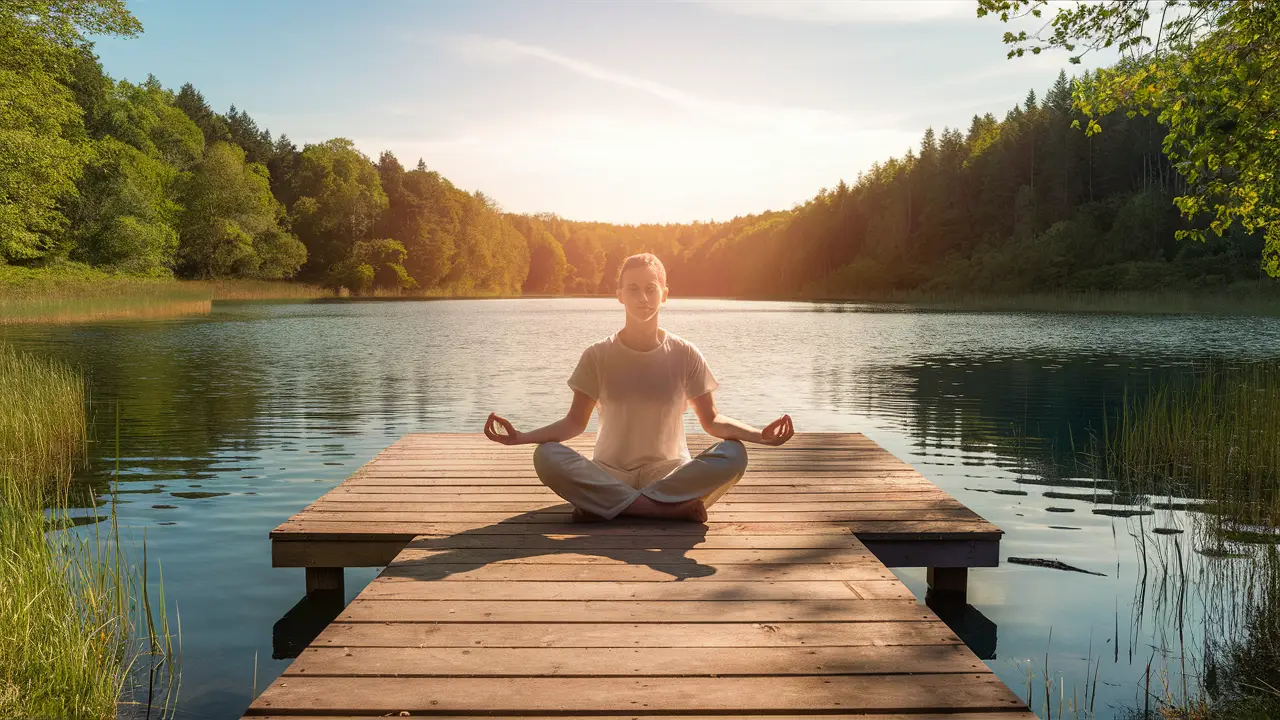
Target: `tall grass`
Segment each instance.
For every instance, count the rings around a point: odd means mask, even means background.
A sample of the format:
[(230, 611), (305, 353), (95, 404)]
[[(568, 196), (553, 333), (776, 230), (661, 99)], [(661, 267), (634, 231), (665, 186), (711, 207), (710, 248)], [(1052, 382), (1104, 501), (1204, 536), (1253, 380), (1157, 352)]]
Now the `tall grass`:
[(1234, 365), (1211, 363), (1197, 368), (1186, 378), (1166, 383), (1142, 397), (1125, 397), (1114, 424), (1109, 421), (1091, 455), (1093, 470), (1109, 479), (1117, 492), (1145, 498), (1198, 498), (1209, 502), (1190, 515), (1191, 536), (1156, 536), (1137, 520), (1141, 572), (1134, 601), (1135, 616), (1159, 627), (1148, 670), (1149, 684), (1133, 717), (1199, 720), (1247, 720), (1280, 717), (1280, 551), (1280, 394), (1280, 361)]
[(0, 474), (13, 483), (23, 482), (33, 484), (21, 496), (42, 500), (46, 486), (65, 484), (86, 456), (85, 385), (80, 375), (65, 365), (42, 361), (28, 354), (21, 354), (0, 343)]
[[(162, 596), (158, 608), (148, 598), (144, 556), (141, 573), (126, 560), (114, 508), (105, 527), (96, 522), (82, 536), (68, 510), (71, 474), (85, 459), (84, 381), (71, 369), (0, 348), (0, 446), (6, 450), (0, 466), (0, 718), (116, 718), (123, 698), (132, 694), (144, 659), (149, 660), (149, 673), (160, 667), (168, 673), (166, 687), (172, 690), (172, 645)], [(169, 706), (167, 694), (160, 715)]]
[(1209, 499), (1225, 531), (1269, 535), (1268, 528), (1280, 527), (1280, 362), (1266, 362), (1237, 367), (1209, 365), (1191, 383), (1165, 384), (1141, 401), (1125, 398), (1116, 428), (1106, 430), (1108, 440), (1103, 458), (1107, 474), (1133, 493)]
[(296, 282), (252, 280), (195, 280), (182, 282), (184, 286), (203, 289), (210, 293), (213, 300), (281, 300), (312, 299), (335, 296), (334, 292), (316, 285)]
[(52, 268), (32, 269), (0, 265), (0, 325), (9, 324), (88, 322), (122, 319), (175, 317), (210, 313), (214, 300), (308, 299), (329, 296), (333, 293), (317, 286), (302, 283), (243, 280), (182, 281), (169, 278), (149, 278), (115, 274), (73, 263), (65, 263)]

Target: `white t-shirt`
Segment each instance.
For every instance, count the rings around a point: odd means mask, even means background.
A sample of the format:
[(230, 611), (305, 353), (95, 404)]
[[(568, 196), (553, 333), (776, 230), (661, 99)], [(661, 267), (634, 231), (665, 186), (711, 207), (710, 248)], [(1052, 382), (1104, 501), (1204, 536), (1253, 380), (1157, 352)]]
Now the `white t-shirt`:
[(592, 397), (599, 405), (598, 432), (592, 460), (617, 469), (630, 470), (658, 462), (690, 459), (682, 419), (689, 400), (716, 389), (718, 385), (699, 350), (692, 343), (662, 329), (663, 337), (658, 347), (646, 352), (637, 351), (624, 345), (616, 333), (587, 347), (568, 381), (569, 386)]

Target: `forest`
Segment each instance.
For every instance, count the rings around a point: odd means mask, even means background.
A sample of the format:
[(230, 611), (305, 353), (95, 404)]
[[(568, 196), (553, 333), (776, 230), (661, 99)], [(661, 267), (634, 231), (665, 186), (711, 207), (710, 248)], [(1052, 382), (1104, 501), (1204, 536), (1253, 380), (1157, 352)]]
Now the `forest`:
[(1129, 291), (1212, 288), (1263, 278), (1263, 236), (1236, 227), (1202, 241), (1174, 239), (1187, 225), (1172, 200), (1185, 190), (1185, 181), (1161, 149), (1165, 131), (1156, 116), (1116, 111), (1101, 119), (1105, 132), (1089, 135), (1078, 128), (1084, 117), (1073, 106), (1073, 86), (1092, 83), (1094, 75), (1060, 73), (1050, 86), (1004, 112), (974, 116), (968, 128), (925, 129), (918, 145), (824, 189), (802, 204), (712, 223), (620, 225), (568, 220), (551, 213), (512, 214), (482, 192), (457, 188), (420, 157), (408, 168), (389, 151), (370, 158), (344, 137), (302, 146), (261, 126), (242, 108), (216, 112), (196, 87), (166, 88), (153, 76), (139, 83), (109, 78), (86, 38), (92, 34), (133, 35), (142, 29), (120, 2), (69, 3), (86, 9), (78, 15), (39, 15), (59, 3), (32, 3), (33, 13), (0, 15), (0, 236), (0, 264), (51, 270), (72, 262), (120, 274), (187, 279), (292, 279), (362, 294), (543, 295), (612, 293), (616, 267), (629, 254), (651, 250), (666, 261), (673, 294), (753, 298), (806, 297), (877, 298), (907, 291), (1007, 294), (1061, 290)]

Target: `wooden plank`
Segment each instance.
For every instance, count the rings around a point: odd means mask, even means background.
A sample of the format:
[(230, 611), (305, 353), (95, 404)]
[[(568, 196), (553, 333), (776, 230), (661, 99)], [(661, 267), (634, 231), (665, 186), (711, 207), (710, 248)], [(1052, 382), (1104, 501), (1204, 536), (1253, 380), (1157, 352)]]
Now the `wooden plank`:
[(442, 623), (481, 619), (488, 622), (518, 623), (537, 622), (559, 622), (698, 623), (713, 619), (717, 622), (773, 623), (782, 622), (928, 622), (936, 617), (915, 601), (860, 600), (850, 594), (846, 600), (742, 601), (738, 600), (705, 600), (535, 601), (509, 602), (505, 601), (355, 600), (336, 618), (342, 622), (419, 623)]
[(394, 561), (385, 572), (405, 577), (448, 582), (478, 580), (528, 582), (548, 580), (635, 581), (667, 582), (678, 578), (685, 582), (738, 582), (750, 580), (768, 581), (851, 580), (886, 579), (894, 576), (880, 563), (855, 564), (813, 564), (809, 565), (775, 564), (707, 566), (692, 561), (680, 562), (654, 562), (644, 565), (618, 564), (597, 564), (565, 565), (496, 563), (487, 565), (443, 563), (433, 564), (400, 564)]
[[(532, 460), (516, 458), (501, 461), (479, 458), (471, 460), (450, 457), (434, 459), (375, 460), (364, 467), (373, 475), (381, 471), (406, 472), (454, 470), (488, 472), (534, 469)], [(891, 471), (916, 472), (911, 466), (899, 461), (883, 458), (861, 460), (851, 459), (777, 459), (748, 461), (746, 473), (768, 473), (774, 471), (806, 472), (810, 470), (825, 470), (831, 472), (860, 471)]]
[(868, 533), (859, 536), (865, 540), (866, 546), (882, 563), (889, 567), (997, 567), (999, 563), (999, 536), (980, 539), (975, 537), (957, 540), (933, 540), (921, 538), (907, 539), (895, 535), (883, 539)]
[(285, 671), (284, 676), (422, 677), (587, 676), (691, 676), (822, 675), (912, 673), (926, 667), (930, 673), (978, 673), (986, 671), (985, 665), (959, 645), (927, 645), (919, 646), (828, 648), (771, 647), (754, 649), (748, 654), (732, 648), (582, 648), (569, 652), (556, 648), (307, 648)]
[[(708, 512), (716, 522), (750, 522), (763, 524), (795, 522), (838, 523), (862, 521), (923, 521), (978, 518), (976, 514), (964, 507), (925, 510), (823, 511), (793, 511), (753, 512), (719, 511), (714, 505)], [(492, 523), (509, 522), (513, 517), (512, 513), (494, 512), (412, 512), (390, 511), (375, 512), (312, 510), (307, 512), (307, 518), (320, 521), (381, 522), (446, 522), (464, 520)], [(567, 507), (526, 512), (517, 516), (525, 524), (570, 522), (571, 511)]]
[(445, 549), (412, 547), (402, 551), (392, 564), (397, 567), (447, 563), (572, 565), (682, 563), (688, 562), (724, 567), (733, 565), (838, 563), (851, 565), (876, 566), (881, 564), (870, 552), (861, 547), (831, 548), (749, 549), (709, 549), (585, 548), (580, 550), (548, 548), (477, 548)]
[[(601, 524), (605, 531), (613, 530), (620, 534), (644, 535), (659, 532), (669, 535), (710, 535), (716, 533), (745, 534), (809, 534), (826, 530), (852, 533), (858, 536), (890, 539), (905, 536), (917, 536), (939, 539), (968, 540), (980, 535), (998, 540), (1001, 534), (998, 528), (979, 518), (926, 521), (912, 520), (888, 521), (866, 520), (836, 524), (816, 522), (721, 522), (713, 515), (707, 524), (679, 523), (664, 523), (660, 531), (651, 526)], [(403, 537), (406, 542), (419, 535), (450, 535), (460, 533), (513, 534), (519, 535), (570, 532), (581, 525), (562, 523), (493, 522), (471, 519), (448, 522), (408, 521), (361, 521), (308, 518), (287, 521), (271, 532), (272, 537), (333, 539), (339, 537), (376, 540), (388, 537)]]
[[(621, 519), (599, 524), (568, 523), (570, 506), (541, 485), (532, 469), (533, 446), (499, 447), (476, 433), (406, 436), (359, 468), (350, 478), (272, 532), (274, 563), (333, 568), (333, 557), (385, 564), (385, 569), (249, 710), (252, 717), (271, 713), (376, 716), (406, 712), (444, 717), (556, 716), (651, 718), (674, 712), (683, 718), (823, 715), (888, 720), (893, 712), (918, 719), (943, 710), (948, 720), (1029, 719), (1025, 706), (873, 554), (901, 559), (986, 561), (1002, 533), (917, 472), (860, 434), (803, 434), (781, 448), (750, 448), (748, 472), (702, 524)], [(567, 444), (590, 456), (595, 435), (586, 433)], [(704, 435), (688, 437), (693, 454), (715, 440)]]
[(459, 583), (418, 582), (411, 579), (387, 576), (371, 584), (359, 595), (363, 600), (473, 600), (514, 602), (560, 600), (574, 601), (635, 600), (739, 600), (743, 601), (841, 599), (853, 598), (911, 600), (916, 599), (898, 579), (847, 581), (700, 583), (604, 582), (594, 581), (509, 583), (478, 581)]
[(290, 676), (287, 681), (275, 682), (251, 706), (263, 711), (287, 708), (302, 711), (328, 707), (324, 697), (339, 697), (344, 707), (368, 711), (437, 713), (463, 711), (516, 715), (534, 712), (593, 712), (620, 713), (641, 709), (652, 712), (762, 712), (903, 711), (982, 710), (1022, 706), (1009, 689), (990, 673), (966, 675), (944, 674), (816, 676), (616, 678), (604, 684), (595, 678), (363, 678)]
[[(858, 713), (858, 715), (834, 715), (823, 712), (823, 720), (1039, 720), (1032, 712), (1014, 710), (1005, 712), (947, 712), (943, 715), (914, 713), (909, 715), (895, 714), (891, 715)], [(381, 713), (376, 715), (245, 715), (260, 720), (371, 720), (377, 717), (388, 717)], [(653, 715), (628, 712), (622, 720), (724, 720), (724, 715)], [(563, 720), (570, 716), (574, 720), (621, 720), (617, 715), (574, 715), (521, 715), (519, 720)], [(757, 717), (770, 720), (813, 720), (813, 715), (771, 714), (766, 715), (744, 714), (738, 713), (732, 717)], [(436, 720), (493, 720), (493, 715), (433, 715)]]
[(387, 565), (402, 551), (408, 540), (354, 541), (348, 538), (326, 541), (273, 541), (271, 546), (272, 558), (272, 567), (381, 567)]
[[(536, 486), (506, 488), (501, 486), (478, 487), (473, 491), (447, 486), (351, 486), (341, 485), (323, 496), (326, 501), (391, 502), (395, 501), (418, 502), (508, 502), (550, 500), (555, 501), (560, 497), (547, 488)], [(876, 488), (848, 487), (832, 491), (801, 492), (781, 491), (766, 487), (747, 486), (742, 488), (735, 487), (726, 498), (757, 503), (800, 503), (854, 501), (919, 500), (937, 498), (954, 498), (935, 487), (909, 487), (886, 492)]]
[[(823, 713), (822, 720), (1039, 720), (1031, 712), (1014, 710), (1006, 712), (998, 712), (927, 714), (912, 713), (908, 715), (900, 714), (860, 713), (856, 715)], [(388, 717), (384, 712), (373, 715), (283, 715), (245, 715), (260, 720), (369, 720)], [(622, 720), (727, 720), (725, 715), (661, 715), (628, 713), (622, 716)], [(541, 716), (521, 715), (520, 720), (603, 720), (621, 720), (617, 715), (576, 714), (570, 715)], [(765, 715), (735, 713), (734, 718), (758, 718), (770, 720), (813, 720), (813, 715), (778, 714), (772, 713)], [(492, 715), (432, 714), (436, 720), (492, 720)]]
[[(547, 510), (571, 511), (572, 506), (558, 498), (511, 502), (417, 502), (406, 499), (374, 502), (348, 499), (336, 501), (327, 497), (312, 504), (307, 510), (318, 512), (369, 512), (500, 513), (509, 514)], [(888, 511), (968, 509), (952, 498), (938, 499), (881, 501), (851, 501), (768, 503), (745, 502), (722, 500), (714, 505), (715, 512), (736, 512), (779, 513), (857, 511), (861, 512)]]
[(636, 549), (652, 550), (671, 549), (731, 550), (736, 549), (771, 550), (802, 549), (857, 549), (867, 552), (856, 538), (847, 533), (830, 533), (799, 535), (757, 535), (710, 534), (685, 536), (618, 534), (599, 534), (592, 531), (596, 525), (578, 525), (579, 532), (571, 534), (479, 535), (422, 536), (414, 539), (406, 547), (414, 549), (455, 549), (478, 548), (511, 549), (577, 549), (581, 550)]
[[(478, 481), (474, 483), (452, 483), (460, 485), (483, 484), (515, 484), (518, 480), (534, 486), (541, 485), (533, 468), (500, 468), (486, 469), (469, 466), (451, 469), (388, 470), (364, 472), (354, 475), (347, 481), (359, 484), (395, 484), (383, 481), (418, 481), (435, 480), (440, 481), (464, 479)], [(749, 485), (765, 483), (773, 484), (780, 480), (791, 482), (800, 481), (831, 483), (844, 482), (854, 484), (877, 482), (888, 484), (931, 484), (921, 474), (913, 470), (900, 470), (861, 468), (827, 469), (816, 468), (806, 471), (801, 466), (790, 470), (765, 472), (749, 469), (738, 483)]]
[(942, 621), (903, 623), (892, 622), (878, 623), (670, 623), (657, 625), (644, 623), (418, 623), (389, 624), (381, 623), (332, 623), (312, 643), (312, 647), (537, 647), (582, 648), (659, 647), (676, 648), (837, 647), (964, 644)]

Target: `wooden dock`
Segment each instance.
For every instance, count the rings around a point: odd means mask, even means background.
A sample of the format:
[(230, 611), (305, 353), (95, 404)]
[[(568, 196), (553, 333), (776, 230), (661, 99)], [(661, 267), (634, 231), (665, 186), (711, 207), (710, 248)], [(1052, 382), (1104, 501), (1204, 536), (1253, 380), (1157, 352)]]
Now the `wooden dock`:
[[(959, 720), (1032, 719), (1024, 705), (885, 565), (927, 565), (933, 582), (961, 592), (966, 567), (997, 564), (1000, 531), (875, 444), (858, 434), (799, 434), (781, 448), (750, 445), (747, 476), (714, 507), (706, 524), (628, 520), (597, 524), (568, 523), (569, 506), (539, 484), (532, 470), (532, 446), (501, 447), (477, 435), (408, 435), (271, 534), (275, 565), (308, 567), (308, 590), (340, 587), (342, 566), (385, 565), (385, 569), (251, 706), (246, 717), (377, 717), (407, 714), (445, 717), (706, 718), (713, 717), (944, 718)], [(587, 452), (595, 438), (585, 435), (567, 444)], [(688, 443), (695, 454), (712, 439), (693, 435)]]

